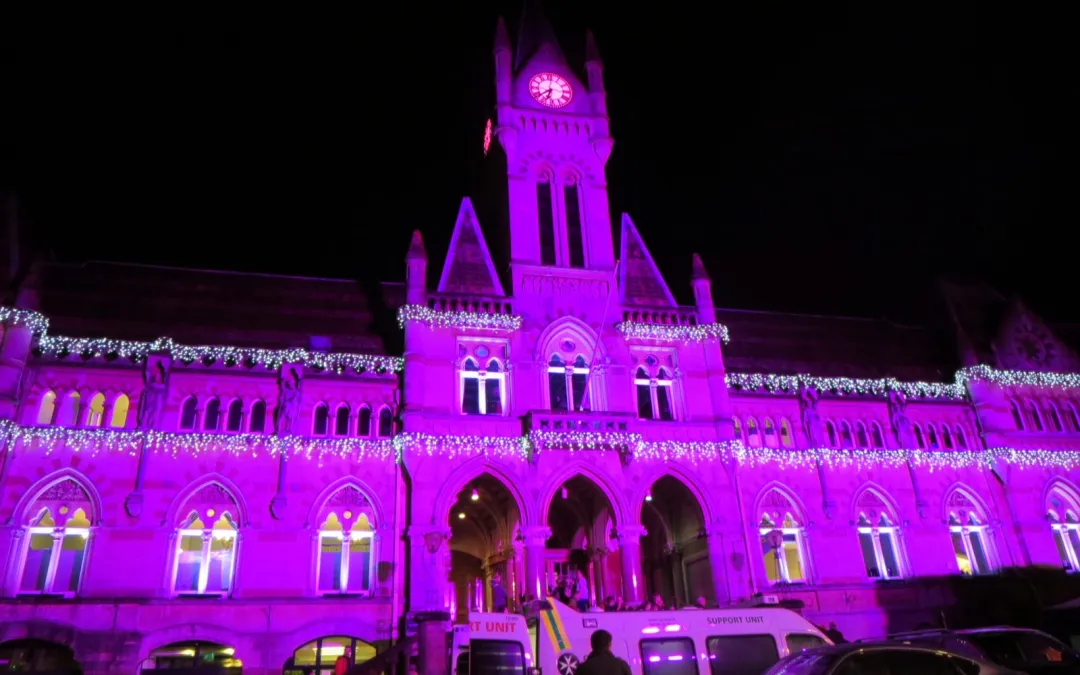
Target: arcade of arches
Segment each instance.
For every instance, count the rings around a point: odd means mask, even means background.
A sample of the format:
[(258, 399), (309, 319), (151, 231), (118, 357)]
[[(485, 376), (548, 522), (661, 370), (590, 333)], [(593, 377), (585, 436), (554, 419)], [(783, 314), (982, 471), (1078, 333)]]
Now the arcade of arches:
[(709, 559), (702, 508), (690, 490), (678, 478), (663, 476), (650, 487), (637, 522), (619, 524), (610, 500), (595, 482), (579, 474), (565, 481), (552, 497), (543, 525), (526, 525), (514, 494), (498, 479), (486, 472), (464, 485), (449, 511), (452, 600), (452, 612), (457, 620), (464, 620), (470, 610), (497, 611), (516, 610), (524, 599), (552, 594), (584, 606), (599, 604), (610, 598), (620, 598), (627, 603), (638, 603), (659, 595), (667, 605), (716, 601), (715, 585)]

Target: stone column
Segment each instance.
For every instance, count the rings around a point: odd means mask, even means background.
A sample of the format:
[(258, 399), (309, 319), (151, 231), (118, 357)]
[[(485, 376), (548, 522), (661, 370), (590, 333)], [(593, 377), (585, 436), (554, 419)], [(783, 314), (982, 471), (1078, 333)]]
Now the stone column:
[(646, 586), (643, 574), (640, 539), (648, 533), (643, 525), (620, 525), (617, 534), (619, 543), (622, 568), (623, 596), (625, 604), (630, 605), (638, 604), (643, 601)]
[(521, 611), (521, 597), (525, 592), (526, 580), (527, 578), (525, 570), (525, 555), (523, 541), (516, 539), (512, 546), (513, 556), (507, 569), (512, 569), (512, 582), (508, 590), (511, 602), (510, 606), (516, 611)]
[(732, 595), (728, 582), (724, 544), (724, 534), (717, 528), (711, 528), (707, 533), (707, 550), (714, 587), (715, 599), (719, 604), (730, 602)]
[(419, 675), (449, 675), (449, 660), (447, 656), (447, 631), (449, 627), (450, 616), (448, 612), (438, 611), (417, 613), (419, 670)]
[(450, 529), (444, 526), (428, 525), (412, 525), (408, 531), (411, 567), (410, 571), (411, 589), (410, 607), (415, 611), (445, 610), (447, 606), (450, 567), (449, 562), (449, 547)]
[(546, 542), (551, 536), (551, 530), (546, 526), (528, 526), (523, 529), (525, 556), (525, 586), (523, 592), (527, 598), (541, 599), (546, 597), (548, 590), (545, 586), (544, 577), (544, 568), (546, 556)]
[(594, 548), (591, 555), (592, 577), (594, 600), (594, 604), (602, 606), (608, 594), (605, 576), (605, 566), (608, 550), (601, 548)]

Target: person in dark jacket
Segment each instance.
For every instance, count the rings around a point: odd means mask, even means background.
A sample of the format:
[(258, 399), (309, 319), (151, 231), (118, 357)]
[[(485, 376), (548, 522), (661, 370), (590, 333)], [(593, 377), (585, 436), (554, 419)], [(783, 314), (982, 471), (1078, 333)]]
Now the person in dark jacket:
[(631, 675), (631, 671), (628, 663), (614, 655), (611, 651), (612, 636), (607, 630), (596, 630), (591, 637), (591, 645), (592, 651), (586, 659), (578, 668), (575, 675)]

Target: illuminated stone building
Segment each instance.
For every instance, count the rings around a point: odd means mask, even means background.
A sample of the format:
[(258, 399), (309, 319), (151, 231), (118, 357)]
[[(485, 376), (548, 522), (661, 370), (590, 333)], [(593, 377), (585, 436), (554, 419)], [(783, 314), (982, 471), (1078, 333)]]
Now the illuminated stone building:
[(628, 214), (612, 221), (604, 168), (612, 150), (601, 59), (590, 37), (581, 71), (568, 65), (548, 25), (534, 17), (519, 34), (515, 51), (500, 21), (494, 49), (496, 106), (485, 162), (505, 177), (505, 203), (484, 226), (491, 238), (509, 236), (509, 258), (493, 257), (471, 200), (461, 202), (449, 248), (431, 270), (420, 232), (413, 235), (397, 310), (405, 346), (402, 357), (387, 355), (372, 327), (375, 302), (350, 282), (91, 263), (11, 265), (12, 291), (1, 314), (0, 419), (4, 425), (0, 504), (0, 659), (26, 658), (45, 641), (69, 646), (87, 673), (126, 672), (206, 659), (254, 673), (307, 670), (352, 648), (361, 660), (388, 638), (406, 612), (492, 606), (545, 592), (576, 568), (587, 578), (593, 598), (738, 601), (760, 593), (800, 602), (806, 615), (857, 638), (935, 621), (948, 599), (916, 581), (945, 575), (986, 574), (1011, 566), (1080, 567), (1080, 375), (1068, 327), (1050, 327), (1021, 304), (980, 288), (946, 287), (955, 349), (931, 330), (872, 320), (717, 309), (709, 273), (691, 253), (693, 305), (679, 305)]

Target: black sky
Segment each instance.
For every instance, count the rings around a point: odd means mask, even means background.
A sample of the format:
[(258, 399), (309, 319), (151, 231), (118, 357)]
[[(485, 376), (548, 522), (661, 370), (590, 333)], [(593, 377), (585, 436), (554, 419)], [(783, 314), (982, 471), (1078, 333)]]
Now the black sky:
[[(647, 3), (547, 0), (546, 7), (572, 64), (580, 64), (585, 26), (593, 27), (605, 63), (615, 148), (609, 167), (612, 209), (630, 212), (677, 296), (685, 300), (690, 252), (701, 251), (713, 275), (716, 302), (723, 306), (914, 317), (936, 275), (978, 276), (1028, 295), (1045, 313), (1069, 315), (1075, 219), (1070, 173), (1056, 167), (1074, 111), (1066, 19), (1021, 5), (994, 14), (972, 2), (904, 3)], [(0, 182), (18, 191), (37, 233), (61, 260), (89, 258), (307, 275), (400, 279), (410, 230), (420, 228), (439, 267), (461, 196), (472, 192), (483, 127), (493, 101), (491, 42), (496, 16), (505, 12), (514, 31), (521, 0), (478, 0), (467, 3), (401, 3), (345, 13), (222, 13), (149, 17), (91, 15), (17, 31), (3, 49), (10, 73), (0, 160)]]

